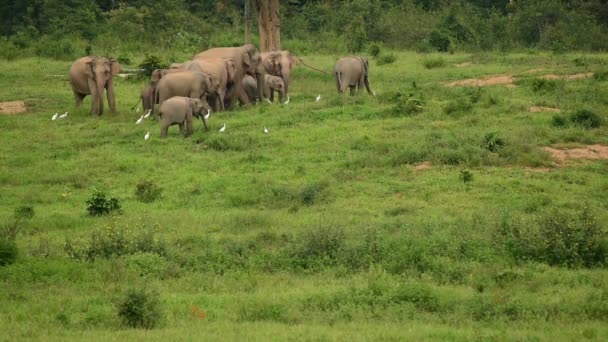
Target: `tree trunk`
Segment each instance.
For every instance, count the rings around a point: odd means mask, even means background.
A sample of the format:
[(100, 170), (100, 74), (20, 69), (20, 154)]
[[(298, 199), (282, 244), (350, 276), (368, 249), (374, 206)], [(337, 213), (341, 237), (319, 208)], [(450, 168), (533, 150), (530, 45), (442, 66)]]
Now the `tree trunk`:
[(247, 44), (251, 44), (251, 1), (253, 0), (245, 0), (245, 43)]
[(258, 21), (260, 40), (260, 51), (263, 52), (281, 50), (280, 37), (279, 0), (257, 0)]

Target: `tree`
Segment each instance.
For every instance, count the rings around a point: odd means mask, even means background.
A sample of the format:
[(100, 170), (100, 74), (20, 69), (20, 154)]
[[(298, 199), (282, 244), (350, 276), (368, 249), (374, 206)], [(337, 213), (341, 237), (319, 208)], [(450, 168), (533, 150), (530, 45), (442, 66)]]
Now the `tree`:
[(260, 41), (260, 51), (265, 52), (279, 50), (281, 49), (280, 36), (279, 0), (257, 0), (258, 22)]

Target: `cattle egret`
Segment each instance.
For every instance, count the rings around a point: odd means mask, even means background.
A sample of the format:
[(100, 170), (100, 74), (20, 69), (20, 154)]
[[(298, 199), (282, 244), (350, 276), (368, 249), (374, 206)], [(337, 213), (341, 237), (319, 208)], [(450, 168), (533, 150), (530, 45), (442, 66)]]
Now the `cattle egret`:
[(150, 132), (147, 132), (144, 137), (145, 140), (148, 140), (150, 137)]
[(319, 102), (321, 98), (321, 97), (320, 93), (316, 98), (316, 102)]
[(264, 133), (267, 133), (265, 134), (269, 133), (269, 131), (265, 126), (264, 129)]
[(52, 117), (52, 121), (55, 121), (57, 118), (59, 114), (56, 112)]
[(144, 117), (143, 115), (144, 119), (146, 119), (150, 116), (152, 109), (149, 109), (149, 110), (145, 116)]
[(140, 115), (142, 116), (136, 121), (136, 125), (140, 124), (144, 118), (144, 115)]
[(211, 112), (211, 111), (212, 110), (208, 109), (207, 113), (204, 117), (205, 120), (208, 120), (210, 116)]
[(224, 132), (226, 127), (225, 122), (222, 127), (222, 128), (219, 129), (219, 132)]
[(264, 99), (269, 103), (273, 103), (267, 98)]
[(61, 119), (65, 118), (66, 116), (67, 118), (68, 112), (66, 112), (60, 116), (58, 117)]
[(290, 100), (289, 95), (287, 99), (284, 103), (286, 106), (288, 104)]

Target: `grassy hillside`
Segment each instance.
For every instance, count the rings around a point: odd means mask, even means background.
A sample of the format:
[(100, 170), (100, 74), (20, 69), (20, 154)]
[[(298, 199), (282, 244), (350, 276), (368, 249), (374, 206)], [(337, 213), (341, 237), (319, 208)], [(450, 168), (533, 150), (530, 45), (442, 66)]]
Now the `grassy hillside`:
[[(330, 339), (553, 340), (608, 339), (608, 289), (606, 223), (608, 219), (608, 162), (604, 160), (573, 160), (557, 167), (543, 146), (576, 147), (591, 144), (608, 145), (608, 56), (535, 54), (427, 55), (399, 52), (396, 63), (379, 66), (370, 62), (370, 82), (377, 95), (337, 96), (333, 79), (299, 65), (294, 71), (289, 105), (264, 104), (213, 114), (209, 133), (197, 121), (194, 136), (183, 139), (172, 126), (167, 139), (159, 139), (159, 124), (150, 120), (135, 126), (138, 114), (131, 110), (145, 81), (116, 79), (118, 113), (89, 117), (90, 99), (77, 111), (67, 79), (44, 75), (66, 74), (70, 64), (38, 58), (0, 63), (0, 101), (25, 100), (29, 110), (26, 114), (0, 115), (0, 224), (10, 225), (15, 207), (32, 206), (35, 216), (22, 222), (16, 242), (20, 252), (14, 264), (0, 267), (0, 328), (6, 339), (193, 339)], [(121, 323), (116, 307), (132, 287), (157, 293), (163, 318), (153, 330), (130, 329)], [(88, 217), (85, 203), (96, 190), (119, 200), (122, 212), (100, 217)], [(442, 82), (504, 74), (514, 76), (513, 86), (447, 87)], [(162, 189), (159, 199), (148, 203), (138, 200), (136, 186), (147, 181)], [(308, 63), (329, 71), (338, 56), (301, 56)], [(543, 75), (569, 75), (593, 72), (593, 78), (542, 80)], [(529, 112), (531, 106), (559, 108), (561, 112)], [(53, 113), (69, 111), (68, 119), (50, 121)], [(601, 127), (589, 128), (589, 115), (601, 119)], [(582, 109), (591, 113), (579, 120), (573, 115)], [(226, 132), (217, 131), (225, 122)]]

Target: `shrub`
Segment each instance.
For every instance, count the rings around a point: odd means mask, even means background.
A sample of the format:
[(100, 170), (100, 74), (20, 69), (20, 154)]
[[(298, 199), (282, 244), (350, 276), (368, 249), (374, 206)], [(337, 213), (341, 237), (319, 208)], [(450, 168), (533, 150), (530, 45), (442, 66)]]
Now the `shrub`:
[(448, 34), (442, 31), (435, 29), (430, 33), (429, 38), (429, 43), (436, 51), (443, 52), (447, 52), (451, 46), (451, 42), (450, 38)]
[(395, 62), (397, 58), (395, 54), (391, 53), (387, 54), (384, 54), (380, 55), (377, 59), (377, 63), (379, 66), (393, 63)]
[(117, 61), (122, 65), (131, 65), (132, 61), (130, 57), (126, 55), (120, 55), (117, 57)]
[(380, 45), (377, 43), (373, 43), (369, 45), (368, 51), (369, 55), (374, 58), (376, 58), (380, 56), (381, 50)]
[(133, 328), (138, 328), (151, 329), (159, 325), (163, 316), (161, 309), (161, 305), (158, 293), (154, 292), (150, 292), (142, 289), (129, 289), (118, 304), (118, 315), (122, 323), (126, 326)]
[(561, 114), (555, 114), (552, 118), (552, 125), (556, 127), (562, 127), (567, 126), (569, 122), (567, 117)]
[(471, 182), (473, 179), (473, 175), (470, 171), (466, 170), (464, 170), (460, 172), (460, 179), (465, 183)]
[(146, 203), (150, 203), (154, 201), (159, 198), (162, 192), (162, 188), (158, 187), (154, 182), (150, 181), (143, 181), (136, 185), (135, 194), (136, 198), (140, 201)]
[(106, 195), (102, 192), (98, 191), (95, 191), (90, 199), (86, 200), (88, 214), (91, 216), (99, 216), (103, 215), (108, 214), (115, 211), (119, 211), (121, 207), (118, 199), (114, 198), (106, 199)]
[(498, 152), (499, 149), (505, 145), (505, 141), (500, 138), (499, 138), (495, 132), (490, 132), (485, 135), (484, 140), (484, 147), (491, 152)]
[(413, 303), (418, 310), (433, 312), (437, 311), (439, 307), (439, 301), (437, 296), (425, 285), (414, 283), (407, 284), (404, 284), (398, 287), (393, 294), (392, 299), (396, 302), (406, 302)]
[(453, 115), (464, 114), (467, 112), (471, 111), (473, 109), (473, 105), (468, 101), (464, 99), (460, 98), (459, 99), (450, 101), (447, 104), (443, 109), (444, 113), (448, 115)]
[(541, 92), (549, 92), (553, 91), (557, 88), (557, 84), (556, 81), (552, 80), (542, 79), (533, 79), (531, 87), (533, 91), (538, 93)]
[(390, 101), (394, 103), (394, 106), (389, 110), (393, 116), (400, 116), (404, 115), (404, 114), (408, 116), (420, 113), (424, 110), (425, 101), (421, 98), (412, 94), (406, 95), (400, 92), (395, 92), (393, 96), (391, 96)]
[(570, 120), (574, 123), (588, 129), (593, 128), (599, 128), (602, 124), (602, 118), (596, 113), (589, 110), (582, 109), (575, 112), (570, 116)]
[(427, 69), (440, 68), (445, 66), (446, 64), (446, 60), (442, 57), (428, 57), (430, 58), (425, 58), (422, 63), (425, 68)]
[(368, 40), (367, 35), (365, 28), (365, 22), (362, 16), (356, 16), (350, 23), (347, 27), (345, 32), (346, 42), (346, 46), (349, 52), (357, 52), (362, 51), (365, 45)]
[(3, 266), (13, 264), (15, 261), (18, 253), (18, 249), (15, 241), (11, 239), (8, 239), (0, 237), (0, 266)]
[(12, 220), (6, 223), (0, 227), (0, 239), (2, 239), (14, 241), (16, 237), (23, 227), (24, 221), (31, 219), (34, 215), (34, 210), (32, 206), (19, 206), (14, 211)]
[(331, 227), (321, 227), (306, 232), (297, 239), (296, 245), (293, 250), (292, 255), (298, 265), (304, 268), (312, 268), (316, 265), (332, 265), (336, 263), (340, 252), (344, 249), (345, 243), (345, 234), (341, 228)]
[(597, 81), (604, 81), (608, 80), (608, 70), (601, 70), (593, 73), (593, 79)]
[(150, 77), (153, 70), (158, 69), (163, 69), (168, 67), (167, 63), (162, 61), (159, 56), (151, 55), (145, 52), (145, 57), (143, 61), (137, 67), (144, 70), (140, 72), (146, 77)]

